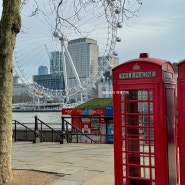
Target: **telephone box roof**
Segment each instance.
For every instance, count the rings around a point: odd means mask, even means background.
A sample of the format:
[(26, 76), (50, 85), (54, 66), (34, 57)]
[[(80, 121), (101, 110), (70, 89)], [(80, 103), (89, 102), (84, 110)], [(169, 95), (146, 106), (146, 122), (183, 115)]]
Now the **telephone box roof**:
[(122, 65), (126, 65), (127, 63), (138, 62), (136, 63), (143, 62), (147, 62), (151, 63), (155, 65), (162, 66), (166, 63), (169, 63), (172, 67), (173, 69), (173, 65), (171, 64), (172, 63), (166, 60), (155, 58), (150, 58), (148, 53), (140, 53), (140, 54), (139, 58), (134, 59), (130, 60), (127, 61), (119, 65), (112, 69), (115, 70), (116, 70), (116, 69), (121, 67)]

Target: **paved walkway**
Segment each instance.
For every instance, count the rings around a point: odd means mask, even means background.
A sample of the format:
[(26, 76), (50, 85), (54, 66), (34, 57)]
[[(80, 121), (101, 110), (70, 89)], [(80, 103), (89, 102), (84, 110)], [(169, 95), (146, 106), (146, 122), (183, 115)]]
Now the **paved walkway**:
[(29, 169), (41, 171), (52, 172), (62, 174), (65, 176), (57, 180), (50, 184), (53, 185), (114, 185), (113, 147), (113, 145), (109, 144), (70, 144), (48, 143), (39, 143), (35, 144), (24, 142), (13, 142), (13, 156), (12, 161), (13, 169)]

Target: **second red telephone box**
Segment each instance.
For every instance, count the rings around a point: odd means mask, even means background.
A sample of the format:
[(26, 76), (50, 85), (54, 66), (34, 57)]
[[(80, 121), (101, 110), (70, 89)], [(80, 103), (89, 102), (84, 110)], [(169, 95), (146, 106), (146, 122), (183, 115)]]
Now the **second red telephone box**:
[(178, 141), (179, 145), (179, 152), (180, 176), (180, 184), (183, 185), (185, 184), (185, 177), (184, 173), (185, 165), (185, 129), (185, 60), (183, 60), (178, 63), (178, 131), (179, 137)]
[(175, 94), (176, 84), (174, 80), (174, 70), (172, 64), (167, 61), (148, 57), (148, 54), (144, 53), (140, 54), (140, 58), (128, 61), (118, 66), (113, 69), (113, 94), (114, 116), (114, 147), (115, 169), (115, 185), (174, 185), (178, 184), (177, 165), (176, 136), (175, 113)]

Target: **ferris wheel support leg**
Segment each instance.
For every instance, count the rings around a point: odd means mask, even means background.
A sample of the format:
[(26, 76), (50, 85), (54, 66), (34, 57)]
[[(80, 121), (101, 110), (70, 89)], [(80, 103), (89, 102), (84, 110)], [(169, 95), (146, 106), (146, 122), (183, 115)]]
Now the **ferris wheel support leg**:
[(81, 103), (83, 103), (83, 93), (80, 93), (81, 97)]
[(80, 80), (78, 74), (74, 65), (74, 63), (70, 55), (68, 50), (64, 44), (65, 50), (66, 52), (70, 62), (73, 72), (80, 87), (82, 87), (81, 81)]
[(67, 79), (68, 75), (67, 77), (66, 63), (64, 51), (65, 47), (64, 43), (62, 41), (61, 45), (62, 51), (62, 55), (63, 69), (64, 80), (65, 86), (65, 90), (68, 86), (68, 82)]

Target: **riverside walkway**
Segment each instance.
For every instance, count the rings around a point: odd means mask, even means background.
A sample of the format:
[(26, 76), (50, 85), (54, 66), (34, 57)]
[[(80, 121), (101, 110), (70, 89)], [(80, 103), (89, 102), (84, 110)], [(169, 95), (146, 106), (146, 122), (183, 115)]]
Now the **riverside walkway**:
[(69, 143), (71, 144), (47, 143), (49, 142), (35, 144), (26, 142), (14, 142), (12, 149), (12, 165), (13, 169), (24, 169), (42, 171), (47, 172), (51, 172), (59, 174), (63, 174), (64, 176), (57, 180), (51, 183), (50, 185), (114, 185), (114, 167), (113, 144), (83, 144)]

